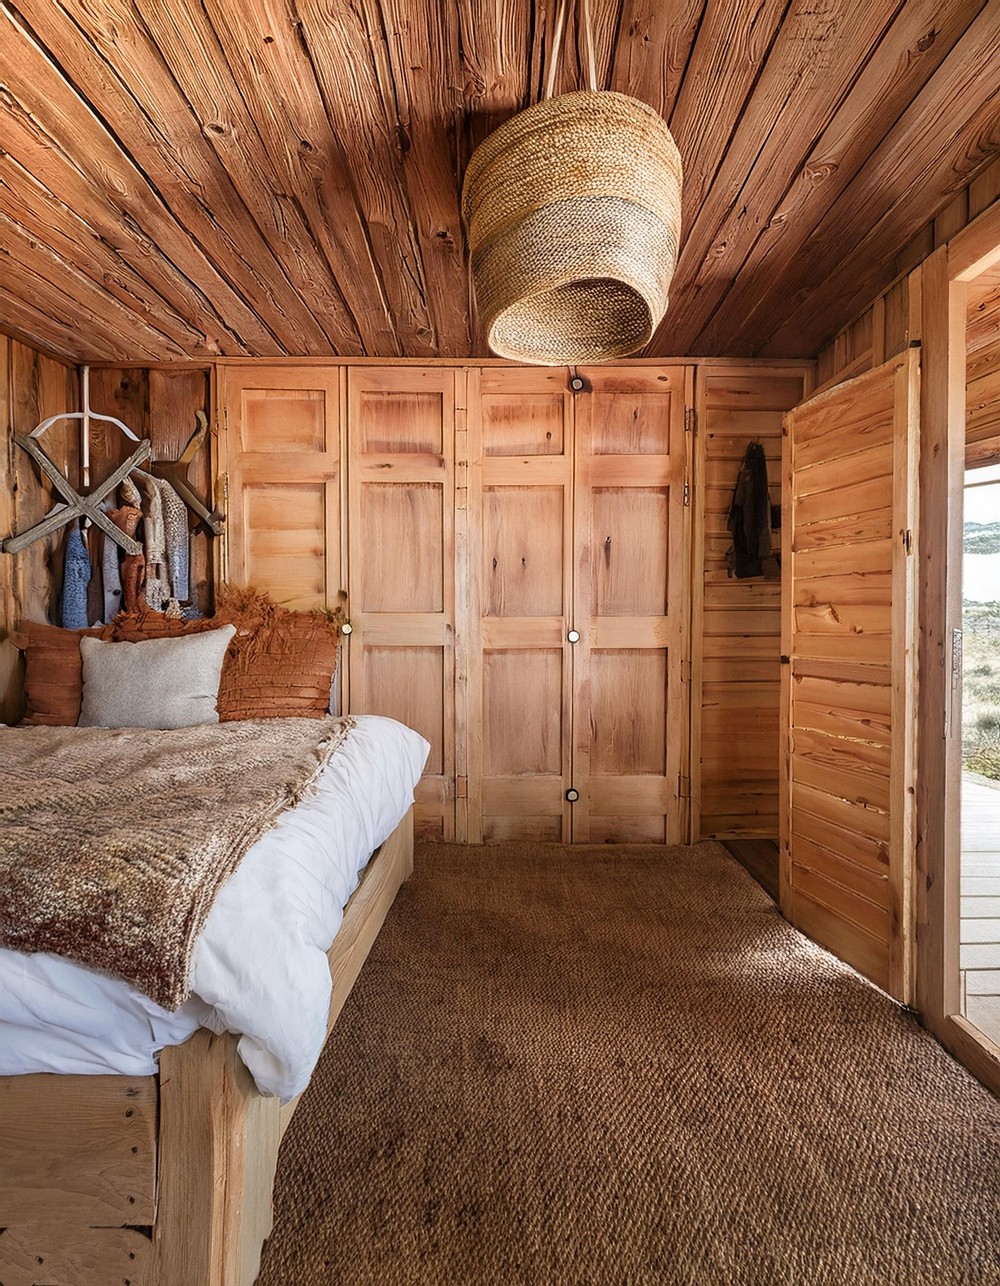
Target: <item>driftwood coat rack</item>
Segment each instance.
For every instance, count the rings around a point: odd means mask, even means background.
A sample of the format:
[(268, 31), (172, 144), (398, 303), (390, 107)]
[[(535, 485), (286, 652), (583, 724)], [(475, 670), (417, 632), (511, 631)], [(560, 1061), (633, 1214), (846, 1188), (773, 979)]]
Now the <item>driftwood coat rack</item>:
[[(82, 367), (83, 410), (76, 412), (61, 413), (43, 420), (29, 435), (16, 434), (13, 441), (27, 452), (64, 498), (65, 503), (58, 503), (45, 518), (27, 531), (0, 542), (2, 552), (15, 554), (36, 541), (50, 535), (78, 517), (83, 517), (97, 526), (128, 554), (140, 554), (143, 546), (118, 528), (100, 508), (100, 502), (116, 488), (126, 475), (152, 455), (150, 440), (140, 441), (127, 425), (115, 417), (95, 412), (90, 408), (89, 389), (89, 367)], [(131, 440), (139, 444), (130, 457), (94, 489), (81, 494), (58, 469), (41, 448), (37, 440), (55, 423), (66, 419), (82, 421), (82, 446), (81, 457), (82, 489), (90, 488), (90, 423), (95, 419), (115, 425)]]
[[(118, 418), (93, 411), (90, 406), (88, 367), (82, 367), (83, 410), (50, 416), (28, 434), (16, 434), (14, 440), (36, 463), (66, 502), (57, 503), (47, 516), (27, 531), (0, 541), (0, 551), (14, 555), (36, 541), (47, 537), (80, 516), (97, 526), (127, 554), (134, 555), (142, 552), (142, 545), (115, 525), (100, 507), (101, 502), (136, 468), (151, 458), (153, 449), (149, 440), (140, 441), (128, 426)], [(208, 432), (208, 421), (203, 411), (197, 411), (197, 428), (177, 461), (153, 461), (150, 466), (152, 473), (169, 483), (188, 507), (206, 526), (212, 535), (221, 535), (225, 515), (217, 511), (211, 511), (192, 488), (187, 476), (190, 464)], [(129, 439), (138, 443), (136, 450), (106, 479), (90, 491), (90, 423), (95, 420), (113, 424)], [(62, 420), (81, 420), (81, 488), (79, 492), (43, 451), (37, 440), (53, 425)]]

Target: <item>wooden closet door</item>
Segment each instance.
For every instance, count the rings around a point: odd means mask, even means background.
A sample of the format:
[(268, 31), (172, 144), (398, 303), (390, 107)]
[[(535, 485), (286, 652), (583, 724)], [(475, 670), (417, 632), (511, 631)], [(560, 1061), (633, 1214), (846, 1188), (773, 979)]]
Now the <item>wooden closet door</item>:
[(416, 792), (415, 825), (418, 836), (451, 840), (455, 834), (455, 741), (454, 726), (455, 553), (454, 524), (455, 372), (444, 367), (351, 367), (348, 373), (349, 529), (349, 659), (345, 695), (346, 711), (388, 715), (418, 730), (431, 744), (426, 770)]
[(292, 609), (335, 608), (342, 584), (340, 525), (342, 371), (335, 367), (254, 367), (222, 367), (220, 392), (224, 429), (219, 462), (228, 477), (224, 580), (237, 585), (252, 585)]
[(570, 806), (567, 800), (571, 750), (571, 645), (566, 639), (571, 608), (573, 441), (572, 401), (565, 369), (495, 367), (468, 372), (468, 545), (466, 598), (469, 605), (466, 700), (468, 841), (473, 842), (513, 839), (570, 841)]
[(916, 631), (914, 620), (916, 459), (918, 436), (918, 351), (912, 349), (881, 367), (810, 400), (786, 415), (784, 476), (788, 510), (783, 543), (783, 687), (786, 739), (782, 802), (781, 905), (789, 919), (904, 1003), (910, 1001), (915, 833), (913, 813)]
[(685, 404), (691, 401), (690, 375), (683, 367), (580, 368), (587, 387), (576, 396), (575, 535), (574, 607), (571, 625), (581, 636), (573, 648), (573, 785), (580, 797), (572, 807), (573, 842), (682, 842), (686, 837), (686, 802), (681, 784), (687, 773), (689, 709), (681, 662), (687, 658), (690, 568), (686, 482)]

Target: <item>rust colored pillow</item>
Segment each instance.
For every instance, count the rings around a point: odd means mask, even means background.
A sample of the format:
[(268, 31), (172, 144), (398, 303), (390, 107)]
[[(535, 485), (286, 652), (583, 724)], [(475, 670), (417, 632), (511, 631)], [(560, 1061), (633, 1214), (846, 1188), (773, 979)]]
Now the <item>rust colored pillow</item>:
[(25, 654), (25, 693), (27, 708), (22, 723), (32, 725), (75, 726), (79, 717), (82, 698), (82, 663), (80, 649), (81, 636), (108, 640), (112, 635), (112, 626), (101, 626), (83, 630), (72, 630), (32, 621), (23, 621), (10, 637), (11, 643)]
[(135, 616), (118, 615), (114, 625), (114, 640), (134, 641), (198, 632), (231, 624), (237, 628), (224, 660), (217, 704), (220, 721), (286, 717), (323, 717), (328, 713), (331, 684), (337, 665), (340, 636), (340, 616), (319, 611), (292, 611), (275, 604), (267, 595), (229, 587), (219, 591), (219, 607), (214, 617), (196, 621), (178, 620), (150, 610)]

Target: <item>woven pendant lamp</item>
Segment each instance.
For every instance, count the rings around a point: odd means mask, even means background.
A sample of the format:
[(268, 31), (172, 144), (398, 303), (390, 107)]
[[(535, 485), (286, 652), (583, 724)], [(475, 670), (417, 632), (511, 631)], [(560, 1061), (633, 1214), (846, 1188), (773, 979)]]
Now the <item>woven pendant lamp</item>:
[[(628, 95), (596, 89), (587, 21), (591, 89), (546, 98), (513, 117), (488, 136), (471, 157), (463, 183), (462, 208), (468, 235), (476, 300), (490, 349), (498, 355), (541, 366), (614, 360), (638, 351), (648, 342), (667, 309), (669, 284), (676, 264), (680, 226), (681, 164), (678, 150), (664, 121), (651, 107)], [(557, 44), (566, 7), (563, 1), (556, 38)], [(548, 85), (554, 82), (555, 52)]]

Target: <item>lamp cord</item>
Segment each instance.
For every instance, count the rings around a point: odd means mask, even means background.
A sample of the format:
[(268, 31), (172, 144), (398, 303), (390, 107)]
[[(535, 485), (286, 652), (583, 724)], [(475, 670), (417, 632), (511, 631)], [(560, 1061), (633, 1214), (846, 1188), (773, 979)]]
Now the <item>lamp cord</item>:
[[(556, 76), (566, 22), (569, 0), (560, 0), (553, 36), (551, 55), (544, 90), (544, 100), (553, 97)], [(583, 26), (583, 31), (587, 68), (587, 79), (588, 87), (592, 92), (597, 90), (596, 66), (590, 7), (590, 0), (577, 0), (578, 9), (582, 7), (582, 18), (578, 13), (578, 24)]]

